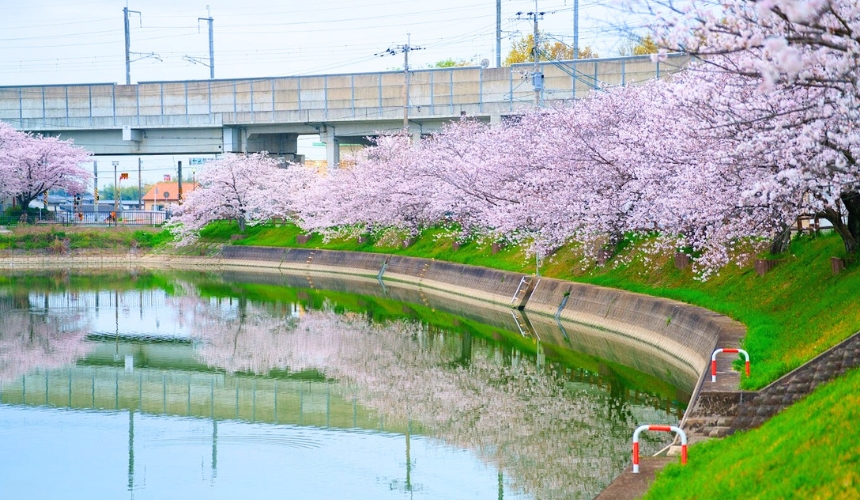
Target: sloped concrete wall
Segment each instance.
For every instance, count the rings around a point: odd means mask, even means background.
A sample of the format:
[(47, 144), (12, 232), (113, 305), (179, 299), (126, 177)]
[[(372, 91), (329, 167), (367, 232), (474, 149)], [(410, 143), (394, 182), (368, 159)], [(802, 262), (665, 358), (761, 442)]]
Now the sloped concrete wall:
[(652, 346), (674, 357), (698, 374), (707, 368), (711, 355), (720, 337), (728, 331), (744, 331), (743, 325), (726, 317), (702, 308), (666, 299), (593, 285), (543, 278), (536, 286), (525, 308), (528, 313), (548, 316), (556, 316), (562, 320), (594, 328), (612, 331)]
[(524, 274), (502, 271), (493, 269), (418, 258), (392, 256), (384, 276), (385, 279), (407, 282), (416, 282), (422, 287), (501, 305), (510, 305), (512, 298)]

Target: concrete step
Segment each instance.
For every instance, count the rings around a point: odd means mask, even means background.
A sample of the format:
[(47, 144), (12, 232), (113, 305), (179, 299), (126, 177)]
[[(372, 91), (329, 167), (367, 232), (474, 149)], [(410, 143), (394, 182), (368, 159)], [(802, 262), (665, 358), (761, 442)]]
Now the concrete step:
[(724, 437), (728, 435), (731, 431), (731, 427), (716, 426), (711, 428), (707, 436), (714, 438), (715, 437)]

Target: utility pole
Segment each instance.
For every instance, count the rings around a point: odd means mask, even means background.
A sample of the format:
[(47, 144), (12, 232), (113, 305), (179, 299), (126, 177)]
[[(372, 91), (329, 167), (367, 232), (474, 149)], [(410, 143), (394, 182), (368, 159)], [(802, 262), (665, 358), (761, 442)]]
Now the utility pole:
[(214, 66), (214, 44), (213, 25), (214, 19), (211, 17), (210, 8), (207, 4), (206, 8), (207, 10), (207, 18), (198, 18), (198, 33), (199, 31), (199, 21), (207, 21), (208, 25), (209, 47), (209, 60), (208, 64), (199, 58), (186, 55), (182, 58), (192, 63), (199, 63), (210, 68), (210, 79), (215, 79)]
[(527, 19), (533, 20), (533, 55), (534, 65), (533, 72), (531, 76), (535, 94), (535, 105), (540, 107), (543, 89), (544, 77), (540, 70), (540, 39), (538, 25), (538, 20), (543, 18), (545, 12), (539, 12), (537, 9), (538, 0), (535, 0), (535, 11), (531, 12), (518, 12), (517, 15), (520, 19), (524, 14)]
[(214, 20), (211, 16), (208, 4), (207, 7), (207, 12), (208, 32), (209, 39), (210, 69), (210, 79), (215, 79), (214, 66), (214, 47), (213, 24)]
[(423, 47), (415, 47), (411, 45), (411, 34), (407, 34), (407, 44), (395, 46), (375, 55), (382, 57), (382, 56), (395, 55), (402, 52), (404, 55), (404, 99), (403, 122), (403, 130), (408, 135), (409, 127), (408, 115), (409, 111), (409, 97), (410, 75), (408, 58), (409, 52), (416, 50), (423, 50)]
[(142, 160), (139, 156), (138, 161), (138, 192), (139, 196), (138, 203), (138, 209), (141, 210), (144, 208), (142, 196), (143, 195), (142, 190)]
[(578, 59), (579, 53), (579, 42), (578, 38), (579, 32), (579, 0), (573, 0), (573, 59)]
[(117, 213), (119, 212), (119, 204), (120, 192), (118, 188), (117, 169), (119, 161), (113, 161), (112, 164), (114, 168), (114, 212)]
[(403, 128), (404, 132), (408, 134), (409, 126), (408, 118), (409, 106), (410, 74), (409, 70), (408, 55), (410, 50), (411, 34), (407, 34), (407, 43), (403, 51), (404, 55), (404, 99)]
[(496, 68), (501, 67), (501, 0), (496, 0)]
[(178, 161), (178, 190), (177, 197), (179, 206), (182, 204), (183, 193), (182, 186), (182, 161)]
[(161, 61), (160, 56), (154, 53), (135, 53), (133, 54), (141, 56), (136, 59), (132, 60), (131, 57), (132, 52), (130, 50), (130, 32), (129, 13), (136, 13), (139, 15), (142, 27), (142, 15), (140, 11), (129, 10), (127, 6), (123, 8), (124, 18), (125, 48), (126, 85), (130, 85), (130, 63), (138, 60), (151, 57)]
[(98, 220), (99, 203), (98, 180), (98, 170), (97, 161), (94, 161), (93, 164), (94, 186), (94, 211), (96, 214), (95, 218)]
[(126, 85), (130, 85), (130, 66), (131, 62), (130, 55), (130, 32), (129, 13), (137, 13), (140, 17), (141, 13), (138, 11), (129, 10), (127, 6), (123, 8), (124, 16), (125, 49), (125, 57), (126, 79)]

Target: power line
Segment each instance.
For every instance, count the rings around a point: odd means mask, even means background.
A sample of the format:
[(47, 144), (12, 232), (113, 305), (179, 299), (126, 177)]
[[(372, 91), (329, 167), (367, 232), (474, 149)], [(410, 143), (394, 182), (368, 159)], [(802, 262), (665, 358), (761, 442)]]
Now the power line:
[(424, 50), (424, 47), (416, 47), (411, 45), (411, 34), (407, 34), (407, 44), (403, 45), (397, 45), (382, 52), (373, 55), (382, 57), (402, 53), (404, 54), (404, 95), (403, 118), (403, 132), (408, 134), (409, 128), (408, 118), (409, 104), (410, 71), (408, 58), (411, 51), (420, 50)]

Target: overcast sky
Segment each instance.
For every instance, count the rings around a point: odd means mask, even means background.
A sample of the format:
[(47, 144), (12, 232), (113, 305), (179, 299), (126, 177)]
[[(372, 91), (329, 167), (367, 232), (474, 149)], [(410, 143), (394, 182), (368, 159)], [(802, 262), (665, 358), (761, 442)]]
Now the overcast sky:
[[(132, 60), (154, 52), (160, 59), (145, 57), (131, 64), (131, 81), (208, 79), (210, 68), (183, 60), (184, 55), (208, 62), (208, 33), (206, 19), (208, 3), (214, 23), (215, 78), (234, 78), (376, 71), (402, 66), (402, 56), (374, 56), (387, 48), (406, 43), (410, 33), (412, 45), (425, 49), (411, 54), (411, 67), (422, 67), (449, 58), (495, 63), (495, 0), (321, 0), (317, 1), (235, 0), (130, 0), (128, 9), (141, 12), (130, 16)], [(40, 0), (25, 2), (2, 1), (0, 7), (0, 85), (16, 85), (109, 82), (125, 83), (123, 11), (126, 0)], [(593, 45), (602, 57), (616, 55), (622, 38), (604, 19), (614, 19), (618, 16), (595, 0), (580, 0), (580, 46)], [(573, 36), (573, 0), (538, 0), (538, 10), (546, 13), (539, 26), (549, 35), (570, 44)], [(511, 41), (533, 31), (529, 20), (517, 20), (517, 12), (535, 11), (535, 0), (502, 0), (502, 57), (510, 50)]]
[[(449, 58), (480, 63), (483, 58), (495, 65), (496, 0), (320, 0), (316, 1), (274, 0), (128, 0), (46, 0), (24, 1), (0, 0), (0, 86), (81, 83), (125, 83), (125, 64), (123, 6), (141, 13), (130, 13), (131, 59), (131, 81), (209, 79), (209, 67), (186, 61), (185, 56), (209, 63), (208, 26), (204, 19), (210, 16), (214, 19), (215, 78), (239, 78), (380, 71), (402, 67), (403, 55), (381, 57), (374, 55), (407, 42), (410, 33), (412, 46), (423, 48), (410, 54), (410, 66), (418, 69)], [(620, 11), (609, 7), (614, 1), (580, 0), (580, 47), (593, 46), (601, 57), (615, 56), (626, 39), (611, 23), (619, 21)], [(537, 10), (545, 13), (538, 26), (550, 37), (571, 45), (573, 36), (573, 0), (538, 0)], [(518, 19), (517, 12), (535, 11), (535, 0), (502, 0), (502, 60), (514, 41), (533, 31), (530, 20)], [(154, 180), (171, 169), (178, 157), (145, 158), (145, 180)], [(324, 159), (324, 148), (312, 147), (313, 138), (303, 138), (299, 151), (311, 159)], [(136, 172), (137, 158), (121, 158), (130, 164)], [(100, 164), (110, 165), (110, 159), (102, 158)]]

